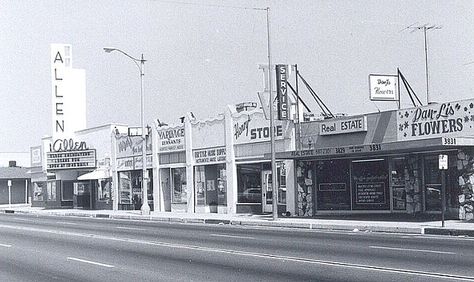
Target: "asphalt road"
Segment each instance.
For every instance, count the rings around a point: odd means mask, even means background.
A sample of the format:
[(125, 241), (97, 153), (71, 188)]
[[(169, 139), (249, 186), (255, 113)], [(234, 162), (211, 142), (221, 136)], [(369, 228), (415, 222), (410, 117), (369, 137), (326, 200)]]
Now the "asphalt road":
[(474, 238), (469, 238), (353, 232), (330, 232), (289, 229), (255, 228), (223, 225), (168, 223), (85, 218), (0, 214), (0, 281), (474, 281)]

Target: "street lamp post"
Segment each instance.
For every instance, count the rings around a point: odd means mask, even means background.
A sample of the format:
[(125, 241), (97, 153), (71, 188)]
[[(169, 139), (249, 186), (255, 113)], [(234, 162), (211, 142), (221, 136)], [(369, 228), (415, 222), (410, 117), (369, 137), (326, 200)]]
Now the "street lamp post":
[(115, 51), (121, 53), (132, 60), (135, 63), (139, 70), (140, 78), (140, 89), (141, 111), (141, 118), (142, 140), (142, 188), (142, 200), (141, 213), (144, 215), (150, 215), (150, 207), (148, 204), (147, 187), (147, 183), (148, 177), (146, 165), (146, 131), (144, 115), (145, 102), (144, 101), (144, 65), (145, 61), (142, 53), (140, 59), (135, 58), (129, 55), (125, 52), (119, 49), (115, 48), (110, 48), (106, 47), (102, 49), (107, 53)]

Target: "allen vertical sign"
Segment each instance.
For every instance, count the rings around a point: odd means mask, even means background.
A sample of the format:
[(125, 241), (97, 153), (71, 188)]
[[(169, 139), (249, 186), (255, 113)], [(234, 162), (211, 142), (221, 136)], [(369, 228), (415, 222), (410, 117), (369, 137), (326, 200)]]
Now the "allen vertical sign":
[(288, 65), (276, 65), (276, 74), (277, 92), (278, 102), (277, 100), (278, 110), (278, 120), (288, 120), (289, 111), (288, 110), (288, 95), (287, 91), (288, 87), (287, 83), (288, 71)]
[(51, 64), (52, 86), (52, 99), (53, 103), (52, 107), (53, 127), (53, 136), (64, 135), (66, 127), (64, 105), (65, 107), (66, 86), (68, 82), (65, 79), (65, 72), (72, 67), (71, 56), (71, 45), (59, 44), (51, 44)]

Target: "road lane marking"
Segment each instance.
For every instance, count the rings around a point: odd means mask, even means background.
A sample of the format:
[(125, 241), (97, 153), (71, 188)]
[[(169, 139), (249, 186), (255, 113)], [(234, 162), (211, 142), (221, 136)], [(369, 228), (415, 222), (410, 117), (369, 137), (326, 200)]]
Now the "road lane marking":
[(377, 249), (382, 249), (398, 251), (402, 251), (421, 252), (429, 253), (446, 254), (455, 255), (457, 254), (453, 252), (443, 251), (438, 251), (422, 249), (414, 249), (400, 248), (394, 247), (376, 246), (369, 246), (370, 248)]
[(67, 257), (67, 260), (80, 262), (84, 263), (89, 264), (100, 266), (108, 268), (114, 268), (114, 266), (112, 265), (96, 262), (88, 260), (81, 259), (72, 257)]
[(334, 261), (279, 255), (264, 253), (257, 253), (253, 252), (205, 247), (194, 245), (177, 244), (155, 241), (146, 241), (137, 239), (125, 238), (121, 238), (110, 236), (54, 230), (49, 230), (41, 228), (17, 226), (0, 224), (0, 230), (2, 228), (26, 231), (35, 232), (40, 232), (71, 237), (72, 236), (91, 239), (113, 241), (125, 243), (130, 243), (153, 246), (199, 251), (214, 253), (237, 255), (247, 257), (253, 257), (271, 260), (276, 260), (285, 262), (290, 261), (301, 263), (305, 263), (317, 265), (323, 265), (335, 267), (348, 268), (370, 271), (374, 271), (425, 277), (447, 279), (466, 281), (474, 281), (474, 276), (466, 276), (454, 274), (429, 272), (409, 269), (392, 268), (388, 267), (367, 265)]
[(1, 247), (5, 247), (8, 248), (12, 247), (12, 245), (6, 244), (0, 244)]
[(69, 222), (59, 221), (55, 222), (59, 224), (70, 225), (79, 225), (77, 223)]
[(235, 238), (242, 239), (251, 239), (255, 240), (257, 238), (245, 236), (230, 235), (224, 234), (210, 234), (210, 236), (217, 237)]
[(130, 230), (146, 231), (147, 229), (140, 228), (128, 227), (119, 227), (121, 226), (115, 228), (119, 229)]

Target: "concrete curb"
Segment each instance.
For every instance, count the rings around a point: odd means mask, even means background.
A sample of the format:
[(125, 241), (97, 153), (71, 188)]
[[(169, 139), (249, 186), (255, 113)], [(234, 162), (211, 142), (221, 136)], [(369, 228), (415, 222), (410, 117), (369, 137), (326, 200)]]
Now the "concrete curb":
[(249, 219), (230, 219), (208, 218), (201, 218), (197, 217), (193, 218), (183, 217), (168, 217), (148, 215), (128, 214), (90, 213), (78, 211), (67, 211), (63, 212), (42, 210), (43, 211), (28, 210), (2, 209), (0, 212), (7, 213), (11, 213), (53, 216), (70, 216), (86, 218), (95, 218), (112, 219), (161, 222), (178, 223), (209, 224), (234, 225), (257, 227), (286, 228), (317, 230), (342, 231), (394, 233), (405, 234), (424, 234), (437, 235), (460, 236), (465, 236), (474, 237), (474, 230), (453, 228), (417, 227), (382, 226), (362, 224), (326, 224), (298, 222), (257, 220)]

